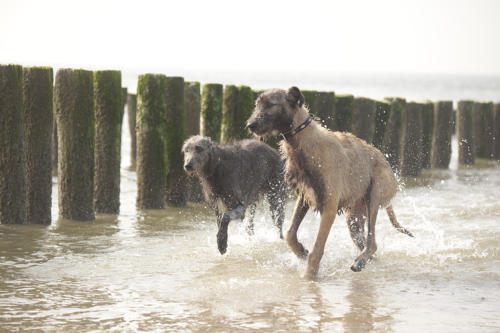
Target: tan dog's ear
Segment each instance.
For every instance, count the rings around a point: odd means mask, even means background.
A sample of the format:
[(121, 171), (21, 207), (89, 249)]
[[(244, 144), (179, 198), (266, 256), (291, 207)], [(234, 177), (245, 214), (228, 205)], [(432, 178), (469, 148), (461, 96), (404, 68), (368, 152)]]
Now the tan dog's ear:
[(300, 91), (297, 87), (294, 86), (288, 89), (286, 99), (288, 103), (292, 106), (298, 105), (301, 108), (304, 103), (304, 97)]

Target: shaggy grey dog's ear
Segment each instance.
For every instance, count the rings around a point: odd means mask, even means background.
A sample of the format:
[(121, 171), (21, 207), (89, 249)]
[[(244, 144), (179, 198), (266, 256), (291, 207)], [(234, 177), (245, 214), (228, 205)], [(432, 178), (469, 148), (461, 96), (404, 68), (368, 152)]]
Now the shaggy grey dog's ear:
[(301, 108), (304, 103), (304, 97), (300, 91), (297, 87), (294, 86), (288, 89), (286, 99), (290, 105), (294, 106), (298, 104), (299, 108), (300, 106)]

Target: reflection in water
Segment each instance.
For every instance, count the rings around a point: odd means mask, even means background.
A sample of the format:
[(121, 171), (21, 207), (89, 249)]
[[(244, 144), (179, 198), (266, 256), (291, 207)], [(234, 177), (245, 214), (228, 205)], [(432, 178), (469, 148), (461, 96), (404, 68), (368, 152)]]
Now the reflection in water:
[[(326, 246), (318, 281), (310, 282), (302, 278), (306, 263), (296, 258), (277, 236), (266, 209), (259, 207), (255, 222), (255, 236), (249, 237), (242, 223), (231, 223), (229, 233), (229, 249), (226, 255), (220, 255), (215, 243), (216, 227), (213, 213), (202, 205), (194, 205), (186, 209), (169, 209), (137, 212), (135, 208), (135, 172), (122, 168), (120, 215), (98, 215), (95, 222), (78, 222), (54, 218), (52, 226), (20, 226), (0, 225), (0, 330), (91, 331), (185, 331), (226, 332), (255, 330), (272, 332), (363, 331), (498, 331), (500, 327), (500, 204), (498, 200), (500, 185), (500, 164), (488, 162), (488, 167), (426, 172), (413, 184), (409, 181), (393, 203), (399, 220), (415, 234), (414, 240), (394, 231), (385, 213), (379, 214), (377, 225), (378, 249), (375, 260), (360, 273), (352, 273), (349, 268), (357, 253), (341, 216), (337, 218)], [(315, 239), (319, 220), (317, 214), (308, 213), (299, 232), (299, 239), (310, 249)], [(54, 185), (53, 213), (57, 218), (57, 189)], [(294, 202), (287, 202), (286, 219), (290, 218)]]

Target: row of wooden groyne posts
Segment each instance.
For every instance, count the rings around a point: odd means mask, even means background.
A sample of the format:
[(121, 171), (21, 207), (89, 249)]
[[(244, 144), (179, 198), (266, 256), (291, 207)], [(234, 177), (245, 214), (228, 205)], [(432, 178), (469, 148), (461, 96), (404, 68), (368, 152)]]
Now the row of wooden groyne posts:
[[(52, 174), (57, 174), (59, 216), (68, 220), (95, 220), (95, 213), (117, 214), (119, 210), (121, 133), (124, 110), (126, 104), (132, 141), (131, 157), (137, 173), (137, 209), (160, 209), (166, 206), (184, 206), (189, 201), (201, 201), (199, 185), (184, 174), (181, 149), (184, 139), (192, 135), (201, 134), (223, 143), (250, 137), (244, 128), (259, 93), (246, 86), (205, 84), (200, 88), (199, 82), (185, 82), (182, 77), (170, 77), (160, 74), (145, 74), (138, 77), (137, 95), (127, 94), (127, 88), (122, 88), (120, 71), (98, 71), (59, 69), (53, 81), (53, 69), (49, 67), (23, 67), (19, 65), (0, 65), (0, 224), (51, 223)], [(348, 95), (336, 95), (332, 92), (303, 91), (307, 105), (326, 127), (335, 131), (349, 131), (377, 147), (386, 155), (393, 169), (402, 176), (418, 177), (424, 168), (448, 168), (451, 155), (451, 135), (456, 133), (459, 144), (459, 165), (473, 165), (476, 158), (500, 160), (500, 104), (468, 101), (459, 101), (455, 112), (451, 101), (415, 103), (401, 98), (388, 98), (382, 101)], [(275, 145), (278, 138), (273, 138), (268, 144)]]

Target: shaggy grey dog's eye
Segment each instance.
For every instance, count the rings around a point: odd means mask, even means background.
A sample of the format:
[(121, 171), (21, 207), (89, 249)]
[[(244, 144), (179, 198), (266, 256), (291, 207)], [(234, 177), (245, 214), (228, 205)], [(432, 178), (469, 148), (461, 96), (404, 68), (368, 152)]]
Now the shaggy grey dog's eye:
[(199, 153), (203, 151), (203, 148), (199, 146), (195, 146), (195, 151)]

